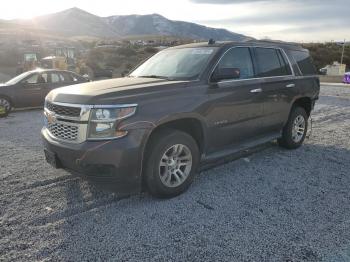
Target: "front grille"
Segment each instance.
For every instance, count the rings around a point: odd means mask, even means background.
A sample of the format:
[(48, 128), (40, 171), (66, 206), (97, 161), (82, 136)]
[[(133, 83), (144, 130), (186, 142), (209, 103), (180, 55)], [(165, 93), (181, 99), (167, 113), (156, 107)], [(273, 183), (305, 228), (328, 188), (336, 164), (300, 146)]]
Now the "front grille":
[(77, 117), (81, 116), (80, 115), (81, 109), (80, 107), (75, 107), (63, 106), (55, 104), (53, 104), (49, 102), (46, 103), (46, 108), (50, 111), (62, 116)]
[(59, 139), (70, 141), (74, 141), (77, 140), (78, 136), (78, 126), (66, 125), (67, 124), (57, 123), (51, 123), (53, 124), (48, 124), (47, 127), (51, 134), (55, 137)]

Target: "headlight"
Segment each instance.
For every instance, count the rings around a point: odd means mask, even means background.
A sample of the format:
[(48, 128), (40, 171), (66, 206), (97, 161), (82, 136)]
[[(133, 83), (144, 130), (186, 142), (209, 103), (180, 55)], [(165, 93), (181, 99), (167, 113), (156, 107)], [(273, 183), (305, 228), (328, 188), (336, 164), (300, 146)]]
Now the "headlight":
[(136, 105), (123, 105), (110, 108), (103, 106), (97, 106), (91, 110), (87, 138), (91, 140), (108, 139), (112, 139), (122, 137), (126, 135), (127, 131), (122, 130), (118, 130), (118, 125), (121, 120), (129, 117), (135, 114), (136, 110)]

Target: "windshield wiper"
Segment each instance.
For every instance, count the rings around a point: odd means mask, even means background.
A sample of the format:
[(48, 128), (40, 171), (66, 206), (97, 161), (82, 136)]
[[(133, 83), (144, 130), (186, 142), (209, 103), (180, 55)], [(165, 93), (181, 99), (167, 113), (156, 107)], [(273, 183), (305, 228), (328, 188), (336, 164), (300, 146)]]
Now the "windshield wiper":
[(168, 77), (156, 75), (142, 75), (144, 76), (139, 76), (137, 77), (144, 78), (155, 78), (159, 79), (172, 80)]

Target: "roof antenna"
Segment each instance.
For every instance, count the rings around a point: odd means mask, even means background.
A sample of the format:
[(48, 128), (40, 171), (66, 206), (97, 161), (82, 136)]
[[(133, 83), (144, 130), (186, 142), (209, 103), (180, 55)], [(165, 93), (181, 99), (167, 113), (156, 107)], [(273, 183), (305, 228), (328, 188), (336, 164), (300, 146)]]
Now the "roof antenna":
[(215, 44), (215, 40), (211, 38), (210, 40), (209, 38), (208, 44), (211, 45)]

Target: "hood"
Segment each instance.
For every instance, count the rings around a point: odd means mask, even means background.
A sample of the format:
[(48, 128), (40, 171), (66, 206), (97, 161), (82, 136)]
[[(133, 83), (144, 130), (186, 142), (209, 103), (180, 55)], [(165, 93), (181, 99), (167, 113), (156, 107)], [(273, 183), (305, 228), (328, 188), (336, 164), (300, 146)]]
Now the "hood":
[(0, 88), (3, 87), (9, 86), (5, 83), (0, 83)]
[(161, 79), (147, 78), (131, 78), (127, 77), (84, 83), (55, 89), (48, 94), (47, 100), (55, 102), (78, 104), (115, 104), (117, 100), (127, 100), (132, 97), (145, 95), (161, 91), (169, 91), (180, 86), (184, 86), (189, 81), (170, 81)]

